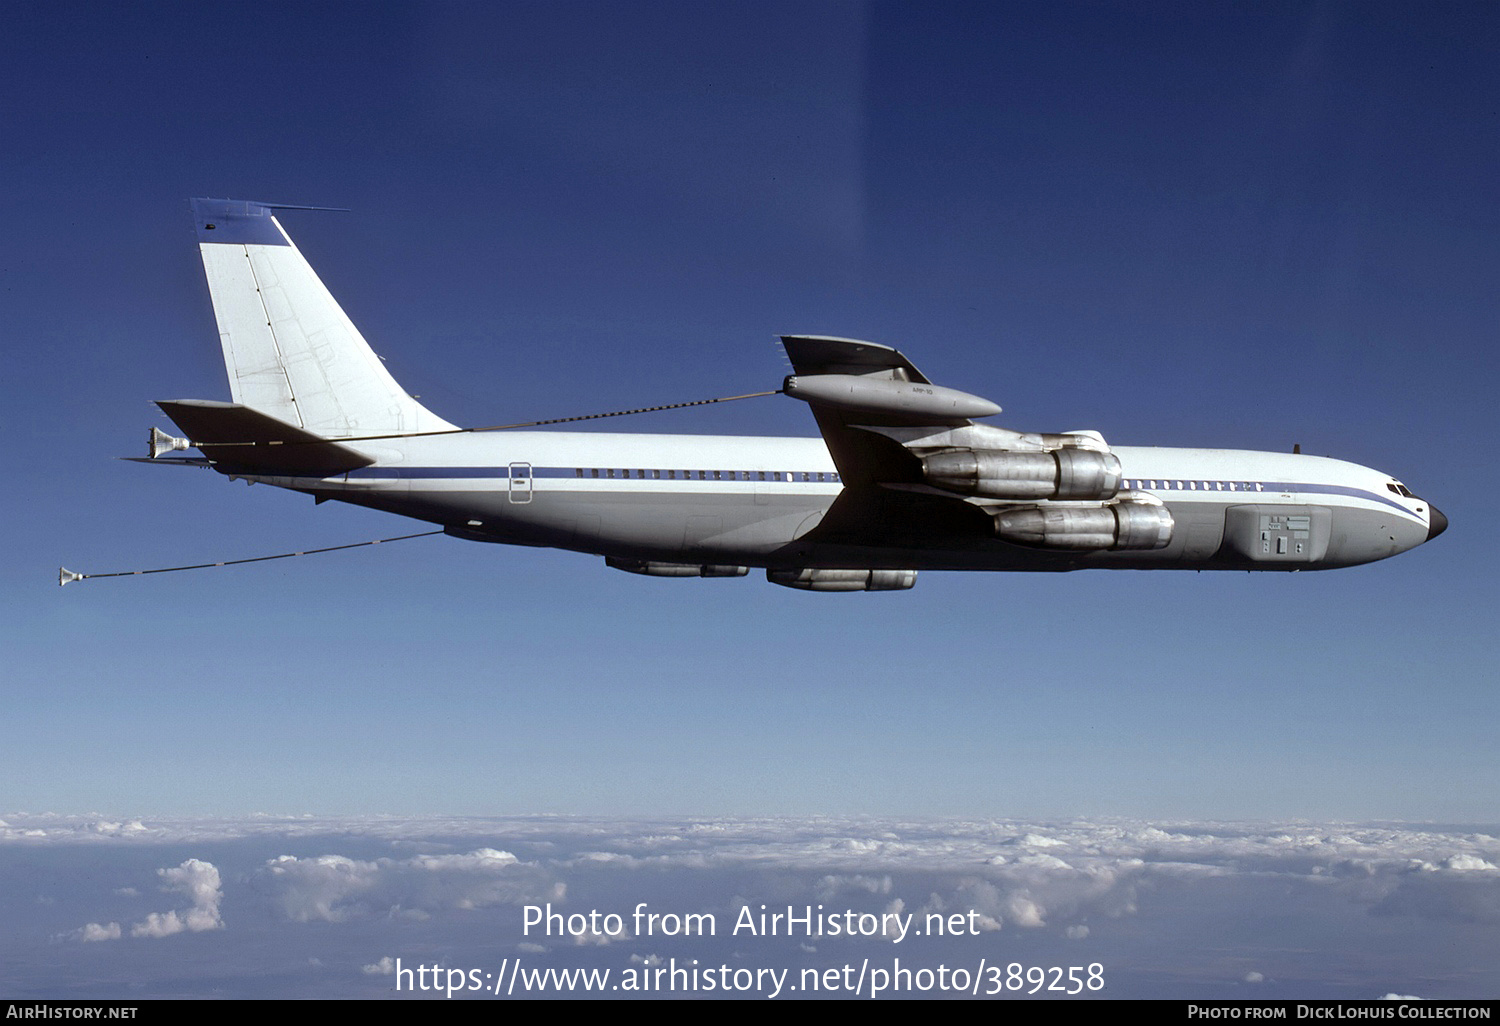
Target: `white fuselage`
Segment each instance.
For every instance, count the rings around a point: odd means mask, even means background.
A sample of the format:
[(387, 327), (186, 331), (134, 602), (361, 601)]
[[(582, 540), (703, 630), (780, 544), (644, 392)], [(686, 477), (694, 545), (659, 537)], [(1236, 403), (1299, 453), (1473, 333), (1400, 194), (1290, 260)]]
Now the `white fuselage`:
[[(1386, 558), (1426, 540), (1432, 527), (1430, 508), (1425, 501), (1401, 495), (1386, 474), (1344, 461), (1298, 454), (1189, 448), (1117, 447), (1126, 489), (1160, 498), (1178, 524), (1171, 545), (1156, 551), (1049, 552), (1000, 541), (984, 530), (976, 515), (973, 531), (960, 524), (921, 540), (908, 539), (898, 516), (889, 524), (866, 522), (825, 539), (816, 531), (845, 487), (822, 439), (530, 431), (409, 438), (352, 445), (378, 461), (375, 465), (328, 478), (253, 475), (255, 480), (441, 523), (455, 534), (479, 540), (546, 545), (611, 556), (683, 562), (717, 561), (755, 567), (879, 565), (909, 569), (1075, 569), (1076, 567), (1175, 567), (1184, 569), (1318, 569)], [(1272, 521), (1263, 533), (1259, 516), (1316, 516), (1307, 531), (1325, 534), (1321, 541), (1296, 537), (1302, 522)], [(1256, 518), (1255, 538), (1235, 536), (1234, 516)], [(968, 500), (977, 513), (1008, 504), (986, 500)], [(1288, 539), (1258, 537), (1281, 524)], [(1297, 541), (1316, 541), (1297, 552)]]

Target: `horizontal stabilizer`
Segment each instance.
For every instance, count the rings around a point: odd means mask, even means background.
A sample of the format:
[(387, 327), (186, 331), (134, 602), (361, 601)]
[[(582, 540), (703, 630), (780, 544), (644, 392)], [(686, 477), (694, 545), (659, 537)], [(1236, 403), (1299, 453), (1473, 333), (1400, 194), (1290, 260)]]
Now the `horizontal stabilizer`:
[(245, 405), (204, 400), (156, 401), (160, 408), (219, 469), (254, 473), (329, 476), (374, 464), (377, 460), (346, 446), (333, 442)]
[(201, 457), (117, 457), (118, 459), (155, 465), (161, 465), (184, 466), (200, 468), (208, 468), (212, 466), (211, 460)]

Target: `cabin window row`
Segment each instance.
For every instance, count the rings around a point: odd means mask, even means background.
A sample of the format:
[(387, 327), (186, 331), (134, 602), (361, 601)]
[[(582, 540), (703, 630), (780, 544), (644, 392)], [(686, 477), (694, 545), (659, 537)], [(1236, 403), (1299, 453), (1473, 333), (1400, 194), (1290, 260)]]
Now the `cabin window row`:
[(1264, 491), (1264, 484), (1260, 482), (1188, 480), (1180, 479), (1138, 479), (1122, 479), (1121, 487), (1126, 489), (1154, 490), (1159, 488), (1164, 489), (1214, 491)]

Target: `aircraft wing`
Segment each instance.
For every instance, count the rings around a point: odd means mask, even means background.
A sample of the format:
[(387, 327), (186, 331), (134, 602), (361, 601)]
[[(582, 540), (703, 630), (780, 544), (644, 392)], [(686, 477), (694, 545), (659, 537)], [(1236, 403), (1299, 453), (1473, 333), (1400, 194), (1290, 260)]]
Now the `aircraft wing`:
[(946, 433), (973, 427), (971, 418), (998, 414), (1001, 408), (982, 398), (932, 384), (900, 351), (883, 345), (849, 339), (809, 336), (783, 336), (781, 340), (796, 373), (786, 381), (785, 393), (808, 402), (846, 488), (814, 532), (821, 541), (856, 545), (922, 548), (947, 535), (972, 537), (987, 534), (988, 516), (959, 496), (942, 494), (925, 487), (920, 459), (898, 439), (928, 431)]
[(920, 462), (899, 442), (871, 428), (907, 428), (958, 429), (972, 425), (971, 417), (999, 414), (1001, 407), (976, 396), (932, 384), (902, 353), (890, 347), (856, 340), (814, 336), (782, 336), (782, 343), (796, 373), (785, 381), (784, 392), (809, 403), (845, 486), (857, 487), (876, 484), (921, 483)]
[(848, 339), (817, 336), (782, 336), (781, 341), (797, 375), (846, 374), (899, 374), (903, 380), (924, 384), (931, 384), (901, 352), (883, 345)]

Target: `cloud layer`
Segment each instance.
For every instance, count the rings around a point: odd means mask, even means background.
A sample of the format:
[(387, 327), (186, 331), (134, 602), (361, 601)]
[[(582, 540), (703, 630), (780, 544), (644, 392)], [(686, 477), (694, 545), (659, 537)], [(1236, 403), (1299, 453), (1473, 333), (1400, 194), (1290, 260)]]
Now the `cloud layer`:
[[(1392, 992), (1455, 997), (1500, 989), (1500, 842), (1487, 829), (1376, 824), (972, 820), (939, 822), (829, 818), (616, 820), (545, 817), (501, 819), (286, 819), (139, 821), (129, 830), (99, 828), (97, 821), (8, 814), (0, 831), (0, 868), (34, 864), (34, 849), (56, 845), (87, 854), (95, 868), (74, 890), (112, 908), (109, 916), (88, 909), (48, 935), (67, 939), (71, 950), (128, 949), (134, 941), (213, 933), (216, 951), (273, 937), (284, 958), (306, 948), (295, 971), (322, 981), (307, 992), (325, 993), (329, 973), (341, 974), (340, 993), (375, 997), (394, 986), (395, 961), (475, 967), (513, 956), (544, 965), (645, 965), (639, 959), (696, 959), (835, 968), (856, 957), (899, 957), (926, 962), (1027, 958), (1042, 964), (1103, 964), (1116, 996), (1230, 996), (1373, 997)], [(733, 934), (730, 928), (742, 913), (788, 911), (870, 916), (880, 926), (859, 937)], [(525, 906), (549, 907), (561, 916), (616, 913), (619, 930), (553, 931), (522, 927)], [(717, 936), (688, 938), (631, 921), (637, 907), (666, 917), (696, 914), (716, 920)], [(124, 866), (184, 848), (207, 853), (161, 868), (130, 870)], [(77, 914), (81, 899), (61, 891), (47, 915)], [(180, 898), (168, 911), (152, 910), (151, 876), (158, 890)], [(952, 921), (963, 929), (942, 937), (923, 934), (923, 924)], [(15, 927), (0, 943), (24, 944), (25, 931)]]

